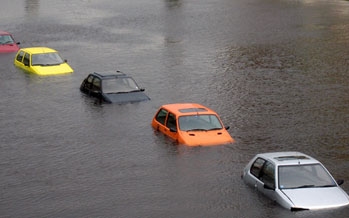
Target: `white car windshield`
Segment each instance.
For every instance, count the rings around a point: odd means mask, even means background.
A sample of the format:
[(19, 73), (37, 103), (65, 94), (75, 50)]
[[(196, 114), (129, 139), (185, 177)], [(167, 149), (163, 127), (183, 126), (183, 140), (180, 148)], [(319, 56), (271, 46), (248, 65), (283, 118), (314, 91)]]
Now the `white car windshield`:
[(116, 78), (106, 79), (102, 80), (102, 89), (104, 93), (124, 93), (131, 92), (140, 91), (140, 90), (136, 83), (132, 78), (128, 77), (123, 77), (121, 78)]
[(279, 188), (282, 189), (310, 188), (311, 187), (328, 187), (337, 186), (334, 180), (324, 168), (321, 164), (316, 164), (302, 165), (298, 164), (300, 165), (279, 166), (279, 175), (278, 173), (279, 181)]
[(64, 62), (61, 57), (60, 57), (58, 53), (53, 52), (51, 53), (37, 54), (33, 54), (32, 57), (32, 66), (39, 65), (43, 66), (58, 65), (63, 63)]
[(212, 114), (213, 115), (210, 114), (206, 115), (199, 115), (183, 116), (179, 117), (179, 129), (183, 131), (190, 131), (195, 130), (193, 131), (208, 130), (212, 130), (221, 129), (223, 128), (219, 120), (216, 115)]

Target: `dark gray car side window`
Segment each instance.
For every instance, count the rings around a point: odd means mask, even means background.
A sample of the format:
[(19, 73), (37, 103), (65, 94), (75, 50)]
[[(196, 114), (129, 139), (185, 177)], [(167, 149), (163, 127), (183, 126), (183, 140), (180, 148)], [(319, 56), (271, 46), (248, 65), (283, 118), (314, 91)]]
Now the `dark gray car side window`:
[(91, 75), (90, 75), (87, 80), (88, 83), (92, 83), (92, 81), (94, 77)]
[(95, 91), (100, 91), (101, 89), (101, 80), (98, 78), (94, 78), (93, 81), (92, 90)]
[(94, 82), (92, 82), (94, 77), (91, 75), (89, 76), (88, 76), (85, 83), (84, 84), (84, 88), (85, 88), (91, 91), (93, 83)]

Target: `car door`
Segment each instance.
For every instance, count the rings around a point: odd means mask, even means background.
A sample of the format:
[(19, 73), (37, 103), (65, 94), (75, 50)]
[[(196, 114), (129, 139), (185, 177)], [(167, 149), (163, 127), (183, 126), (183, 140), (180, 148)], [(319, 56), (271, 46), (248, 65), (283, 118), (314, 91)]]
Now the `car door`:
[(16, 57), (16, 61), (21, 62), (22, 62), (23, 57), (24, 55), (24, 51), (20, 51), (17, 55)]
[(24, 67), (23, 59), (25, 55), (25, 52), (24, 51), (20, 51), (20, 53), (19, 51), (15, 58), (15, 65), (20, 68), (23, 69), (24, 69), (25, 65)]
[(265, 160), (262, 158), (256, 158), (254, 162), (253, 162), (249, 171), (250, 171), (250, 175), (251, 176), (247, 177), (247, 182), (251, 185), (258, 189), (258, 187), (262, 185), (262, 183), (259, 178), (263, 167), (265, 163)]
[(163, 133), (164, 133), (165, 123), (167, 117), (168, 111), (166, 109), (162, 108), (160, 108), (156, 114), (153, 120), (152, 124), (155, 129)]
[(166, 125), (164, 129), (165, 130), (167, 135), (172, 138), (172, 139), (177, 140), (178, 131), (177, 126), (177, 120), (175, 114), (169, 112), (167, 116), (166, 123)]
[(31, 55), (29, 53), (25, 52), (24, 55), (23, 60), (23, 64), (22, 68), (27, 71), (30, 72), (35, 73), (34, 70), (31, 69)]
[(91, 75), (89, 75), (83, 82), (81, 86), (81, 91), (82, 91), (87, 94), (90, 94), (91, 91), (92, 83), (94, 77)]
[(161, 108), (158, 112), (155, 117), (156, 125), (155, 123), (154, 128), (173, 139), (177, 139), (176, 136), (177, 132), (176, 127), (177, 125), (175, 124), (174, 126), (174, 122), (176, 122), (176, 120), (174, 114), (170, 113), (170, 112), (163, 108)]
[(261, 182), (261, 186), (258, 186), (259, 191), (260, 191), (271, 199), (274, 200), (275, 200), (275, 168), (274, 164), (268, 161), (265, 161), (265, 162), (260, 173), (259, 179)]
[(254, 187), (260, 192), (264, 194), (270, 198), (270, 199), (275, 200), (275, 166), (270, 162), (264, 159), (259, 157), (254, 162), (251, 167), (250, 172), (254, 179), (253, 178)]
[(102, 93), (101, 92), (101, 79), (97, 77), (94, 77), (92, 81), (90, 94), (95, 97), (100, 98)]

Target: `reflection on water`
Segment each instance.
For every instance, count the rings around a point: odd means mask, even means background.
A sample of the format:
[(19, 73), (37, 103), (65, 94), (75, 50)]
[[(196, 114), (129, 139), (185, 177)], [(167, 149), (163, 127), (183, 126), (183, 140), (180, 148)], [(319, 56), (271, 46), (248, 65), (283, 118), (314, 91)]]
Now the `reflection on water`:
[(182, 41), (183, 36), (182, 34), (184, 30), (185, 32), (185, 24), (184, 26), (185, 19), (185, 15), (182, 11), (181, 4), (181, 0), (165, 0), (165, 6), (167, 10), (165, 12), (164, 33), (165, 31), (165, 43), (177, 43)]
[(166, 5), (166, 7), (170, 8), (171, 9), (179, 7), (182, 5), (182, 0), (164, 0)]
[(25, 11), (27, 16), (30, 17), (34, 16), (38, 16), (40, 11), (40, 0), (25, 0)]

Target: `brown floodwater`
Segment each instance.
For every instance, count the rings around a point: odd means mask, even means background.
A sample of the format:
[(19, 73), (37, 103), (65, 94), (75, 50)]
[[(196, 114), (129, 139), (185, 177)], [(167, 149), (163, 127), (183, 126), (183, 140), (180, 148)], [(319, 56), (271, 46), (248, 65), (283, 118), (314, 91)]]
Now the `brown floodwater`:
[[(248, 0), (244, 1), (234, 0), (98, 0), (14, 0), (0, 3), (0, 29), (11, 32), (22, 47), (45, 46), (57, 49), (75, 70), (72, 75), (45, 77), (28, 74), (13, 67), (13, 54), (0, 54), (0, 217), (217, 217), (323, 217), (342, 218), (348, 216), (349, 208), (321, 211), (289, 212), (243, 184), (240, 178), (241, 170), (255, 154), (260, 152), (296, 150), (313, 156), (325, 164), (336, 179), (344, 179), (343, 189), (349, 192), (349, 73), (349, 2), (338, 0)], [(153, 130), (149, 124), (159, 105), (175, 102), (198, 102), (217, 111), (237, 143), (222, 146), (190, 148), (178, 145)], [(89, 72), (119, 69), (133, 76), (152, 101), (123, 105), (99, 104), (80, 93), (79, 86)]]

